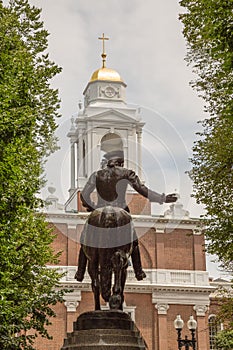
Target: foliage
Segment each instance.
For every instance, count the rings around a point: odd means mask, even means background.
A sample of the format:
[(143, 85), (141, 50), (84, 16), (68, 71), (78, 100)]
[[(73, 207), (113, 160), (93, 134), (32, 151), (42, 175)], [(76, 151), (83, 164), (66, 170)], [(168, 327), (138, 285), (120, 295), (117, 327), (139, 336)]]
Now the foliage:
[(216, 348), (220, 350), (232, 350), (233, 348), (233, 330), (225, 330), (218, 333), (215, 339), (216, 341)]
[(233, 0), (181, 0), (180, 5), (186, 8), (186, 12), (180, 15), (181, 20), (184, 25), (183, 33), (186, 39), (188, 51), (187, 56), (187, 61), (193, 65), (194, 72), (198, 74), (199, 78), (192, 84), (200, 93), (207, 103), (207, 110), (211, 116), (221, 115), (232, 119), (233, 99), (232, 101), (233, 91), (233, 23), (232, 16)]
[(43, 28), (43, 24), (40, 20), (40, 10), (29, 5), (28, 0), (11, 0), (7, 6), (0, 0), (0, 130), (1, 134), (0, 145), (0, 237), (1, 241), (0, 250), (0, 349), (5, 350), (14, 350), (19, 349), (30, 350), (34, 349), (33, 344), (37, 334), (50, 338), (46, 328), (50, 321), (50, 317), (55, 315), (51, 306), (62, 300), (63, 291), (56, 288), (61, 275), (54, 269), (46, 269), (46, 264), (57, 264), (58, 255), (54, 255), (51, 245), (54, 238), (40, 210), (43, 202), (37, 197), (42, 184), (42, 162), (45, 156), (55, 148), (54, 132), (56, 128), (56, 119), (59, 105), (58, 92), (50, 87), (49, 82), (61, 69), (49, 60), (48, 54), (44, 53), (47, 48), (47, 38), (48, 34)]
[(233, 270), (232, 261), (233, 263), (233, 249), (232, 240), (233, 236), (232, 217), (233, 195), (232, 190), (233, 176), (232, 172), (233, 162), (233, 149), (232, 145), (233, 135), (233, 121), (226, 118), (220, 118), (216, 117), (204, 122), (204, 132), (200, 133), (200, 139), (194, 143), (192, 163), (193, 167), (190, 175), (194, 183), (195, 196), (198, 203), (204, 203), (207, 214), (204, 219), (206, 227), (206, 237), (208, 241), (208, 251), (213, 254), (217, 255), (223, 267), (229, 271)]
[(193, 67), (194, 72), (198, 75), (197, 81), (192, 82), (192, 86), (197, 89), (206, 102), (206, 110), (212, 116), (202, 122), (203, 132), (199, 133), (200, 138), (194, 143), (192, 162), (193, 167), (190, 175), (194, 184), (194, 195), (199, 203), (205, 204), (206, 214), (204, 222), (207, 228), (206, 235), (208, 242), (208, 252), (217, 255), (224, 268), (232, 270), (233, 253), (232, 240), (233, 229), (232, 224), (232, 212), (233, 202), (232, 198), (233, 138), (233, 25), (232, 15), (233, 0), (181, 0), (180, 3), (187, 11), (179, 16), (184, 25), (183, 33), (186, 39), (188, 50), (186, 59)]
[(220, 305), (220, 310), (217, 316), (217, 322), (221, 323), (221, 322), (225, 320), (224, 329), (227, 330), (233, 330), (233, 316), (232, 318), (233, 312), (233, 302), (232, 291), (232, 287), (231, 285), (231, 289), (222, 288), (222, 290), (217, 291), (220, 293), (220, 297), (218, 301), (219, 307)]
[[(233, 235), (232, 219), (233, 199), (232, 189), (233, 177), (232, 173), (233, 165), (233, 58), (233, 18), (232, 14), (233, 0), (180, 0), (180, 4), (186, 11), (179, 16), (183, 24), (183, 33), (187, 43), (187, 62), (192, 65), (194, 71), (197, 75), (196, 81), (191, 82), (191, 86), (196, 89), (205, 102), (205, 111), (209, 113), (210, 117), (202, 121), (203, 131), (198, 134), (199, 138), (193, 146), (192, 168), (190, 176), (194, 184), (194, 192), (197, 202), (205, 205), (206, 213), (203, 220), (206, 227), (207, 249), (211, 254), (216, 254), (223, 268), (229, 271), (233, 271), (233, 247), (232, 243)], [(228, 294), (226, 298), (222, 299), (222, 303), (218, 317), (228, 325), (228, 329), (220, 333), (217, 339), (220, 349), (232, 349), (232, 315), (225, 311), (232, 310), (232, 298)]]

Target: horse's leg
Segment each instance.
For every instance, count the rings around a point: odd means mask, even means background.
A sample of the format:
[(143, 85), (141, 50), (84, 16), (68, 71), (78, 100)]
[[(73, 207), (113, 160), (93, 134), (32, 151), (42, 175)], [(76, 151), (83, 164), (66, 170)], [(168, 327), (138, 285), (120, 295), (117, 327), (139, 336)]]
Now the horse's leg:
[(125, 285), (127, 274), (127, 267), (124, 267), (121, 272), (121, 308), (119, 309), (123, 310), (124, 297), (124, 293), (123, 293)]
[(132, 243), (130, 243), (122, 247), (121, 248), (125, 254), (125, 263), (121, 271), (121, 310), (123, 310), (124, 296), (124, 289), (126, 281), (127, 275), (128, 264), (128, 260), (127, 255), (129, 258), (132, 247)]
[(100, 249), (99, 252), (100, 275), (100, 279), (101, 293), (102, 296), (105, 301), (108, 302), (111, 295), (112, 274), (111, 253), (106, 249)]
[(92, 290), (94, 294), (95, 308), (95, 310), (99, 310), (101, 309), (100, 304), (100, 285), (99, 280), (98, 261), (98, 255), (96, 252), (95, 257), (93, 253), (92, 259), (88, 261), (88, 272), (91, 278), (92, 284)]
[[(112, 259), (112, 264), (114, 272), (114, 277), (113, 294), (110, 299), (109, 304), (110, 302), (110, 308), (113, 309), (120, 309), (122, 310), (123, 303), (123, 299), (122, 278), (122, 271), (127, 263), (127, 259), (125, 253), (122, 251), (116, 251), (113, 256)], [(124, 280), (125, 276), (124, 278), (123, 276), (123, 282)]]

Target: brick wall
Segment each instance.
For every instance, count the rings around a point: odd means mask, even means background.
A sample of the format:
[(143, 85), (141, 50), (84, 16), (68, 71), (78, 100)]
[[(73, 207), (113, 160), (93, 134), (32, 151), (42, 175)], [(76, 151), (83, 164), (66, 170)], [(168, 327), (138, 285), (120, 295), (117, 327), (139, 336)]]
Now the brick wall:
[(151, 215), (151, 203), (144, 197), (139, 194), (128, 194), (127, 197), (127, 203), (129, 207), (130, 211), (131, 214), (140, 215)]
[(169, 310), (167, 316), (167, 334), (169, 335), (167, 339), (168, 341), (168, 349), (166, 350), (173, 350), (177, 348), (177, 333), (174, 327), (173, 323), (176, 318), (177, 315), (180, 314), (184, 322), (184, 327), (182, 331), (182, 338), (184, 338), (186, 334), (190, 340), (190, 332), (187, 327), (187, 321), (189, 320), (190, 316), (191, 315), (195, 316), (194, 313), (193, 306), (191, 305), (169, 305)]
[(141, 294), (129, 293), (125, 293), (125, 301), (127, 306), (136, 306), (135, 311), (135, 322), (147, 344), (150, 350), (154, 349), (153, 348), (152, 344), (154, 343), (155, 333), (154, 326), (154, 307), (151, 302), (151, 294), (147, 294), (139, 293)]
[(166, 269), (171, 269), (192, 270), (194, 269), (193, 248), (193, 236), (190, 231), (176, 229), (170, 233), (164, 235), (164, 252), (165, 256), (164, 267)]
[[(140, 238), (139, 243), (143, 268), (148, 268), (186, 270), (200, 270), (205, 271), (205, 255), (203, 250), (204, 236), (193, 235), (192, 231), (178, 228), (170, 232), (156, 232), (156, 228), (136, 228), (137, 234)], [(159, 315), (157, 310), (152, 302), (152, 297), (151, 293), (133, 293), (125, 293), (126, 306), (135, 306), (135, 313), (136, 323), (148, 345), (149, 350), (173, 350), (177, 348), (177, 335), (173, 325), (173, 322), (177, 314), (181, 314), (186, 323), (191, 314), (195, 315), (192, 305), (169, 305), (167, 315)], [(76, 311), (67, 313), (64, 305), (56, 305), (57, 318), (52, 320), (53, 325), (49, 327), (50, 332), (53, 336), (53, 340), (38, 339), (36, 346), (36, 350), (60, 350), (67, 331), (72, 331), (73, 323), (79, 315), (84, 312), (94, 310), (94, 300), (92, 292), (82, 292), (81, 299)], [(60, 260), (60, 265), (76, 265), (78, 256), (79, 246), (79, 237), (82, 229), (81, 225), (76, 228), (68, 228), (68, 223), (54, 225), (54, 231), (57, 236), (52, 246), (56, 252), (62, 250), (62, 254)], [(134, 195), (131, 205), (132, 212), (138, 210), (148, 203), (145, 199), (139, 195)], [(208, 315), (202, 317), (200, 323), (202, 328), (198, 334), (198, 337), (208, 333)], [(164, 343), (161, 343), (161, 334), (166, 334)], [(208, 345), (204, 340), (205, 348), (198, 350), (208, 350)], [(189, 335), (187, 328), (184, 328), (183, 334)], [(134, 204), (142, 198), (141, 205)]]
[(204, 235), (194, 236), (191, 230), (186, 230), (176, 229), (171, 232), (157, 233), (156, 229), (152, 228), (147, 231), (144, 229), (138, 229), (137, 227), (136, 231), (139, 238), (142, 261), (143, 268), (171, 269), (182, 270), (196, 270), (205, 271), (206, 267), (205, 256), (203, 248), (204, 244)]
[(56, 313), (57, 317), (55, 318), (51, 318), (52, 325), (51, 325), (47, 327), (49, 334), (53, 336), (53, 340), (49, 340), (45, 338), (38, 337), (36, 340), (35, 344), (35, 348), (38, 350), (60, 350), (63, 344), (64, 340), (66, 336), (67, 324), (67, 320), (66, 309), (64, 305), (60, 303), (53, 307), (53, 308)]

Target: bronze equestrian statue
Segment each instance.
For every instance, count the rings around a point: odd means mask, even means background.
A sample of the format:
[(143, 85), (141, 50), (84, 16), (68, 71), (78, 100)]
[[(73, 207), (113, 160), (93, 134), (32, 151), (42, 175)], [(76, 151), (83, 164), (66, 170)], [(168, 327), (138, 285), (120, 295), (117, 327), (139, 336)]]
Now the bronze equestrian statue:
[[(147, 276), (142, 269), (138, 241), (126, 201), (126, 191), (128, 184), (140, 194), (148, 199), (152, 202), (160, 203), (158, 204), (176, 202), (177, 198), (175, 194), (159, 194), (149, 189), (141, 183), (139, 178), (134, 171), (124, 168), (124, 156), (122, 151), (113, 151), (105, 154), (105, 165), (98, 171), (91, 175), (81, 194), (81, 200), (83, 205), (91, 213), (88, 218), (81, 236), (81, 247), (78, 262), (78, 270), (75, 275), (75, 279), (81, 282), (84, 277), (87, 261), (88, 263), (88, 272), (92, 281), (92, 289), (94, 293), (95, 301), (95, 309), (100, 311), (100, 303), (99, 296), (101, 295), (105, 301), (109, 303), (111, 309), (122, 309), (124, 299), (123, 292), (126, 279), (129, 255), (131, 257), (136, 279), (141, 280)], [(91, 194), (96, 189), (97, 193), (97, 204), (91, 200)], [(112, 273), (114, 272), (114, 285), (111, 292)]]

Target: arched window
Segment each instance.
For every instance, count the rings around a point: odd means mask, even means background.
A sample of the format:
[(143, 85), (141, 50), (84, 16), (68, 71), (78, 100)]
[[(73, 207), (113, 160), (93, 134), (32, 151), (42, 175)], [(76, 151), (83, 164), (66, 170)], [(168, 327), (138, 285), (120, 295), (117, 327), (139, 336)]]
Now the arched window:
[(103, 151), (105, 153), (117, 150), (123, 150), (123, 144), (122, 140), (120, 136), (114, 133), (109, 133), (105, 135), (104, 135), (101, 140), (101, 151)]
[(209, 330), (209, 334), (210, 350), (218, 350), (218, 349), (215, 342), (215, 338), (217, 334), (221, 329), (221, 325), (218, 321), (217, 323), (216, 316), (214, 315), (210, 315), (208, 319)]

